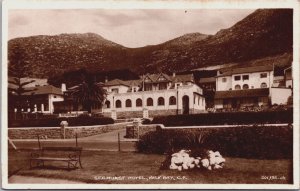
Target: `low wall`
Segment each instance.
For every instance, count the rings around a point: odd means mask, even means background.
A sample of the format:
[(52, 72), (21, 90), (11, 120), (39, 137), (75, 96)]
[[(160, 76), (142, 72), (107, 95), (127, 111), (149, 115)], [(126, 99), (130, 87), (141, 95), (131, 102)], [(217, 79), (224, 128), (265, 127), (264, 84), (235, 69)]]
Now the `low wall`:
[[(63, 135), (60, 127), (25, 127), (23, 128), (9, 128), (8, 131), (8, 137), (11, 139), (37, 139), (38, 134), (40, 138), (55, 139), (59, 139), (63, 138)], [(71, 138), (75, 138), (76, 133), (77, 133), (77, 137), (84, 137), (105, 133), (114, 130), (122, 129), (124, 128), (125, 129), (127, 125), (132, 124), (131, 122), (127, 122), (125, 123), (111, 124), (107, 125), (87, 126), (66, 127), (65, 130), (65, 137), (66, 139)]]
[(149, 124), (151, 125), (141, 125), (139, 126), (139, 130), (138, 130), (137, 126), (131, 125), (127, 125), (126, 129), (126, 133), (125, 138), (138, 138), (138, 132), (139, 132), (139, 136), (141, 136), (147, 133), (148, 132), (152, 131), (156, 131), (156, 130), (158, 126), (159, 125), (153, 124)]

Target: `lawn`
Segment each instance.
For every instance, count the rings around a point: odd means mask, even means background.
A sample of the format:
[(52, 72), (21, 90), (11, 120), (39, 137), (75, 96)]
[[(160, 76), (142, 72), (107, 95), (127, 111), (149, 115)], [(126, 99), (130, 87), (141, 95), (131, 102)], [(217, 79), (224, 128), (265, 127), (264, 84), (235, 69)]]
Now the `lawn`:
[(13, 174), (40, 177), (45, 177), (70, 180), (75, 181), (80, 181), (88, 183), (107, 184), (165, 184), (198, 184), (229, 183), (236, 184), (245, 183), (249, 184), (253, 183), (258, 184), (292, 184), (292, 160), (285, 159), (277, 160), (260, 160), (254, 159), (232, 158), (226, 157), (226, 164), (224, 168), (220, 170), (212, 171), (201, 169), (195, 169), (188, 171), (160, 170), (159, 168), (161, 163), (165, 157), (164, 155), (149, 154), (143, 154), (131, 152), (87, 151), (83, 151), (82, 158), (83, 169), (78, 169), (69, 171), (61, 169), (29, 169), (29, 151), (23, 151), (17, 152), (9, 149), (9, 175)]

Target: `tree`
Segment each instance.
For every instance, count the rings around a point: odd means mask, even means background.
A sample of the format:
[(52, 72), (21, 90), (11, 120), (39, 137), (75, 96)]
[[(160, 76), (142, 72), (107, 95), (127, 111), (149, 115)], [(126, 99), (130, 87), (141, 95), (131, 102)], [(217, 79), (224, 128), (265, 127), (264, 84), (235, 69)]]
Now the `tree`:
[(22, 94), (36, 90), (34, 89), (26, 89), (25, 86), (29, 84), (34, 82), (34, 80), (25, 81), (21, 80), (29, 76), (28, 75), (29, 63), (25, 61), (26, 54), (24, 48), (23, 50), (20, 46), (16, 46), (12, 48), (11, 47), (9, 54), (9, 56), (8, 73), (10, 77), (8, 83), (9, 84), (8, 89), (8, 103), (9, 109), (17, 108), (17, 112), (19, 113), (21, 112), (21, 108), (27, 104), (26, 102), (27, 98)]
[(72, 94), (76, 101), (78, 103), (82, 104), (84, 110), (86, 110), (90, 113), (91, 113), (92, 107), (95, 104), (102, 104), (105, 99), (107, 93), (106, 92), (103, 88), (102, 84), (95, 82), (97, 81), (93, 78), (95, 77), (86, 76), (84, 77), (83, 78), (83, 82), (80, 84), (78, 86), (73, 92)]

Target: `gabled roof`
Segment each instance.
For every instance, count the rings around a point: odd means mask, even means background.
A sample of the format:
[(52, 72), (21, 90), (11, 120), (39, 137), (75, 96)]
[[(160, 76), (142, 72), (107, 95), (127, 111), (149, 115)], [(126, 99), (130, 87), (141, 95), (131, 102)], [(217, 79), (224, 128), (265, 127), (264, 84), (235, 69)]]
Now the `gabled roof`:
[(269, 96), (269, 89), (267, 88), (263, 88), (259, 89), (253, 89), (239, 90), (221, 91), (216, 91), (215, 94), (215, 99), (233, 98), (239, 98), (252, 97), (256, 97)]
[(149, 78), (152, 83), (163, 82), (158, 80), (161, 76), (166, 79), (163, 81), (172, 81), (170, 77), (166, 74), (162, 73), (158, 73), (160, 74), (146, 74), (144, 78), (145, 79)]
[(106, 86), (116, 86), (121, 85), (129, 87), (131, 86), (128, 84), (128, 82), (118, 79), (114, 79), (114, 80), (109, 81), (103, 84)]
[(60, 88), (57, 88), (51, 85), (48, 85), (44, 86), (40, 86), (36, 87), (26, 88), (26, 90), (32, 90), (32, 91), (24, 93), (23, 95), (41, 95), (48, 94), (63, 95), (63, 94)]
[(172, 76), (172, 81), (175, 82), (194, 82), (194, 79), (193, 74), (182, 74), (184, 75), (180, 75)]
[(252, 73), (257, 72), (264, 72), (271, 71), (273, 70), (273, 66), (271, 65), (265, 65), (263, 66), (258, 66), (238, 68), (232, 68), (229, 70), (224, 71), (222, 74), (218, 75), (218, 77), (225, 76), (230, 76), (234, 74)]
[(138, 79), (140, 80), (131, 80), (125, 81), (130, 87), (137, 86), (141, 85), (142, 81), (143, 80)]

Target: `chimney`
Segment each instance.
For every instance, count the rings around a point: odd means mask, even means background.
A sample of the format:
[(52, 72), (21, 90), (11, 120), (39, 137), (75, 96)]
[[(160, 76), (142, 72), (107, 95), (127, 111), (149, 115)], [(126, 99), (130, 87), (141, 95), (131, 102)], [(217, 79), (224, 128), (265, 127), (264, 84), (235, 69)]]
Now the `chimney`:
[(66, 91), (66, 85), (67, 84), (63, 83), (61, 85), (61, 91), (64, 92)]
[(173, 71), (173, 77), (177, 76), (176, 75), (175, 71), (174, 73)]

